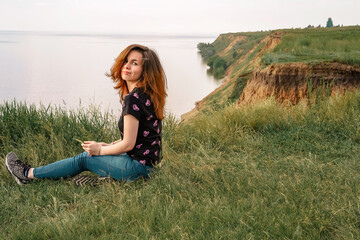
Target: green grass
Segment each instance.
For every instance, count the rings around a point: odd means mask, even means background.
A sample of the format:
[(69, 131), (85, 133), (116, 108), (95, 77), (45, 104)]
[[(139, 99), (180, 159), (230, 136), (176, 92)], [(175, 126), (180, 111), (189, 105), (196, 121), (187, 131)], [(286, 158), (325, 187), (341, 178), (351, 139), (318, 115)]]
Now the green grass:
[[(245, 39), (237, 42), (223, 57), (227, 64), (229, 66), (236, 62), (240, 58), (245, 55), (258, 44), (259, 44), (261, 40), (265, 38), (270, 32), (249, 32), (247, 33), (235, 33), (223, 34), (216, 40), (212, 44), (217, 53), (222, 51), (232, 42), (232, 37), (236, 37), (240, 36), (245, 37)], [(256, 54), (260, 49), (255, 50)], [(253, 58), (254, 54), (250, 57)], [(262, 44), (261, 48), (264, 46)]]
[[(255, 66), (249, 64), (251, 60), (255, 59), (254, 58), (265, 45), (267, 43), (263, 42), (258, 45), (251, 54), (249, 54), (247, 58), (243, 61), (235, 66), (233, 71), (232, 72), (236, 74), (244, 74), (253, 71)], [(245, 69), (240, 72), (238, 71), (244, 67), (247, 66)]]
[(118, 135), (114, 120), (98, 111), (85, 109), (70, 114), (63, 110), (51, 108), (37, 108), (18, 103), (5, 103), (0, 106), (1, 154), (0, 171), (0, 239), (358, 239), (360, 235), (360, 201), (359, 197), (360, 165), (360, 93), (356, 92), (323, 100), (309, 108), (305, 102), (293, 107), (281, 106), (272, 99), (255, 105), (238, 108), (234, 105), (201, 114), (195, 119), (182, 123), (170, 116), (164, 121), (164, 166), (150, 180), (123, 184), (107, 183), (97, 187), (76, 188), (70, 180), (50, 181), (35, 181), (30, 185), (19, 187), (5, 169), (3, 160), (7, 151), (15, 151), (21, 158), (26, 156), (32, 165), (49, 163), (64, 157), (70, 156), (81, 150), (73, 138), (101, 140), (109, 141)]
[[(246, 32), (232, 33), (222, 34), (211, 44), (213, 45), (216, 52), (218, 53), (222, 51), (228, 47), (232, 40), (231, 37), (236, 37), (240, 36), (242, 37), (246, 37), (246, 39), (234, 45), (233, 50), (239, 50), (243, 49), (245, 51), (243, 55), (245, 55), (253, 46), (271, 32), (264, 31), (266, 32), (261, 31), (263, 32)], [(229, 55), (232, 54), (232, 52), (229, 52)]]
[(265, 55), (262, 60), (265, 65), (268, 65), (274, 63), (284, 63), (297, 62), (314, 63), (326, 61), (336, 62), (358, 66), (360, 66), (360, 27), (352, 26), (354, 27), (342, 27), (313, 29), (289, 30), (277, 30), (284, 33), (280, 44), (275, 47), (274, 51), (266, 54)]
[(233, 103), (238, 101), (238, 100), (244, 89), (247, 83), (248, 79), (252, 78), (251, 77), (251, 75), (250, 75), (243, 77), (239, 77), (235, 80), (233, 84), (233, 88), (231, 93), (229, 97), (228, 98), (229, 102)]

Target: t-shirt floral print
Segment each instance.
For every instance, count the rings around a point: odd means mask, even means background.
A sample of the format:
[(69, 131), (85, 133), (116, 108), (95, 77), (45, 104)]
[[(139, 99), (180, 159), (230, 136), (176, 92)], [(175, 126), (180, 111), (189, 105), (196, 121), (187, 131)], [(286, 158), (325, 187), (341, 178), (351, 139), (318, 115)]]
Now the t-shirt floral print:
[(147, 166), (153, 166), (161, 161), (160, 155), (162, 145), (161, 140), (162, 122), (157, 118), (155, 113), (153, 104), (150, 97), (140, 88), (134, 88), (132, 92), (125, 96), (122, 105), (122, 111), (118, 126), (120, 130), (121, 137), (123, 140), (124, 116), (128, 114), (133, 116), (139, 120), (139, 125), (136, 142), (134, 148), (127, 153), (131, 158), (138, 161), (143, 164)]

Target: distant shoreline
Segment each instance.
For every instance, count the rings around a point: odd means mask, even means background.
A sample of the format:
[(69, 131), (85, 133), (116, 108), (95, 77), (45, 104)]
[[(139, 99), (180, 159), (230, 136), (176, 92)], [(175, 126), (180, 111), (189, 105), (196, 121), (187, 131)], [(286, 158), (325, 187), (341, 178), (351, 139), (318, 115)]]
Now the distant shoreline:
[(35, 31), (13, 30), (0, 30), (0, 34), (7, 34), (30, 35), (53, 36), (62, 36), (66, 37), (67, 36), (71, 37), (75, 36), (86, 37), (100, 37), (123, 38), (134, 37), (141, 38), (139, 37), (154, 38), (172, 38), (177, 39), (182, 38), (187, 39), (202, 38), (206, 39), (207, 38), (214, 38), (214, 41), (219, 35), (211, 34), (207, 34), (205, 35), (201, 34), (197, 35), (191, 34), (176, 34), (154, 33), (146, 33), (142, 34), (130, 33), (95, 33), (79, 32), (45, 31)]

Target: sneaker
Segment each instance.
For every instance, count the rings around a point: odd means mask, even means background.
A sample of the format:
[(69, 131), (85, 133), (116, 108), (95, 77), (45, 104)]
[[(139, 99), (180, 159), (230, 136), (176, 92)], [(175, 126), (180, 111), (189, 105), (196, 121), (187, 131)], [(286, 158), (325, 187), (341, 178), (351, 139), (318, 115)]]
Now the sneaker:
[(5, 162), (6, 167), (9, 172), (15, 179), (18, 184), (21, 185), (29, 183), (32, 180), (25, 176), (25, 171), (30, 168), (31, 168), (31, 166), (26, 164), (19, 160), (16, 154), (12, 152), (11, 152), (6, 155)]
[(111, 180), (111, 178), (109, 177), (101, 177), (97, 178), (89, 175), (79, 175), (73, 178), (73, 183), (77, 186), (82, 186), (80, 187), (89, 186), (96, 186), (98, 185), (102, 182), (110, 182)]

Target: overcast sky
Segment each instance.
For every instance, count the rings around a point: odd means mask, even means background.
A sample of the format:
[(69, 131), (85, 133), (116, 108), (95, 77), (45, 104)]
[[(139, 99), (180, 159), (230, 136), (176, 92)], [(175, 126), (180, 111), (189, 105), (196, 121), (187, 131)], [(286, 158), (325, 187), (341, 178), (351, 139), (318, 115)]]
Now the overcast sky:
[(324, 27), (328, 18), (331, 17), (335, 25), (341, 24), (345, 26), (360, 24), (360, 0), (250, 0), (130, 0), (126, 1), (120, 0), (0, 0), (0, 30), (50, 31), (92, 33), (170, 34), (209, 35), (217, 35), (221, 33), (265, 30), (287, 28), (305, 27), (310, 24), (316, 26), (320, 24)]

